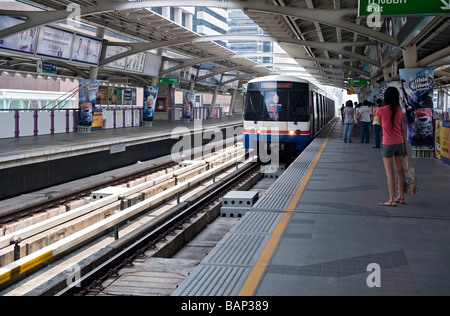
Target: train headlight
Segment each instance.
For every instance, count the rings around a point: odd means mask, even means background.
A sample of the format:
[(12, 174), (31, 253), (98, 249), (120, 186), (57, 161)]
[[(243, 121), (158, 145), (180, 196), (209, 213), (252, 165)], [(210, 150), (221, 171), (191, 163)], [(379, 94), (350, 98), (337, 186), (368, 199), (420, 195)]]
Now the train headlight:
[(256, 130), (255, 132), (255, 129), (251, 129), (251, 134), (255, 134)]
[(296, 135), (301, 135), (301, 131), (300, 130), (296, 130)]
[(290, 130), (289, 133), (290, 136), (294, 136), (295, 135), (295, 131), (294, 130)]
[(256, 132), (257, 134), (261, 134), (261, 130), (259, 129), (257, 129)]

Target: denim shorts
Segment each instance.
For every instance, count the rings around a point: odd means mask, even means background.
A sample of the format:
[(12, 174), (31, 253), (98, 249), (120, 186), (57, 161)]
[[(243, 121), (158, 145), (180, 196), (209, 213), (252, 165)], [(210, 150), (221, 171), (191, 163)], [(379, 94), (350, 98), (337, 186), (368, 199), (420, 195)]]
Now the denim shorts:
[(403, 142), (402, 144), (390, 145), (382, 145), (382, 157), (385, 158), (393, 158), (394, 156), (398, 156), (402, 157), (405, 156), (405, 145)]

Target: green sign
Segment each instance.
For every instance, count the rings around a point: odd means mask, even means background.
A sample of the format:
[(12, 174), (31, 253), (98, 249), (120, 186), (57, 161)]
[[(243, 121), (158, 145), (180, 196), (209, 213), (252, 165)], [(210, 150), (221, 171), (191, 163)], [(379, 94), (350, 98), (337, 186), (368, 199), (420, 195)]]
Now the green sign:
[(51, 74), (56, 74), (57, 72), (57, 67), (56, 63), (49, 62), (43, 61), (37, 61), (37, 71), (38, 73)]
[(379, 15), (384, 17), (393, 16), (412, 16), (417, 15), (422, 16), (427, 15), (431, 16), (440, 15), (450, 15), (450, 0), (359, 0), (359, 8), (358, 12), (360, 17), (367, 17), (371, 15)]
[(178, 78), (159, 78), (159, 83), (170, 84), (178, 84), (180, 83), (180, 79)]
[(243, 94), (247, 93), (247, 91), (243, 89), (237, 89), (237, 93)]
[(369, 79), (349, 79), (349, 85), (352, 86), (358, 86), (367, 85), (371, 85), (371, 80)]

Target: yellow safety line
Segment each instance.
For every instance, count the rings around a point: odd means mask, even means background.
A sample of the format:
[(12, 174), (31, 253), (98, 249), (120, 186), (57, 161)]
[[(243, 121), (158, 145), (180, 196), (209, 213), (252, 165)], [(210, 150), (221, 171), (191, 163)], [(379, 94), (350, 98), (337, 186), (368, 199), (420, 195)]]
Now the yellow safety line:
[(317, 164), (320, 159), (331, 136), (331, 131), (308, 170), (300, 185), (296, 191), (290, 203), (275, 228), (261, 254), (251, 271), (238, 296), (253, 296), (253, 295), (274, 252), (287, 225), (296, 207)]
[(50, 259), (51, 259), (53, 255), (53, 251), (49, 250), (21, 264), (12, 263), (0, 269), (0, 284), (4, 283), (4, 282), (8, 281), (16, 276), (25, 272)]

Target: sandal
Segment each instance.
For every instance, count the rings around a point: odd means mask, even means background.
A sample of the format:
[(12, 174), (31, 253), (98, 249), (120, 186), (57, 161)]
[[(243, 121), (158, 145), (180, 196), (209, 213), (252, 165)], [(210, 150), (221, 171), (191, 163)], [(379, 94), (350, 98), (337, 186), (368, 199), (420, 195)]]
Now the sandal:
[(395, 199), (395, 203), (399, 204), (403, 204), (404, 206), (405, 202), (405, 199)]
[(385, 201), (387, 202), (379, 203), (380, 207), (381, 206), (396, 207), (397, 206), (397, 202), (395, 201)]

